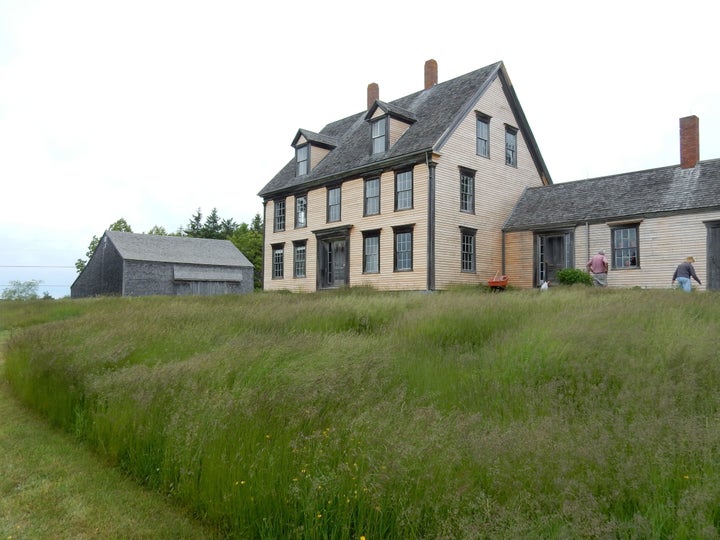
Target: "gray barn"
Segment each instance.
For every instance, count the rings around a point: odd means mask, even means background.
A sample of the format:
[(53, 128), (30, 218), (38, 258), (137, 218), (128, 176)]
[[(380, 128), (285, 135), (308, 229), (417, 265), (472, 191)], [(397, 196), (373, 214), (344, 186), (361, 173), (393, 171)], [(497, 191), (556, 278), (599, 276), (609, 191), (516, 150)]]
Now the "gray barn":
[(228, 240), (218, 240), (173, 236), (166, 236), (107, 231), (101, 239), (95, 252), (71, 287), (71, 298), (77, 298), (104, 295), (136, 296), (157, 295), (209, 295), (253, 292), (253, 264)]

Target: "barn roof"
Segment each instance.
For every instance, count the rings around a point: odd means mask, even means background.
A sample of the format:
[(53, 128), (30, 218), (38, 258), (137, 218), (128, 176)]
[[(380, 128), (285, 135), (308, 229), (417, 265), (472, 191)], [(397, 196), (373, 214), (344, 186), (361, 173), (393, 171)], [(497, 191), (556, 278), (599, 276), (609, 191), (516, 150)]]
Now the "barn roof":
[(693, 168), (682, 168), (678, 165), (538, 187), (527, 188), (519, 200), (505, 224), (504, 231), (548, 229), (588, 222), (600, 222), (715, 209), (720, 208), (720, 159), (699, 161)]
[(123, 259), (128, 260), (213, 266), (252, 267), (252, 263), (235, 246), (231, 241), (174, 236), (168, 236), (132, 233), (113, 231), (106, 231), (105, 235), (115, 247)]
[(441, 83), (391, 102), (375, 101), (371, 109), (380, 108), (389, 114), (405, 119), (411, 125), (393, 146), (383, 153), (371, 154), (371, 132), (367, 120), (368, 110), (328, 124), (314, 138), (334, 143), (325, 146), (333, 149), (307, 174), (296, 177), (296, 163), (293, 157), (257, 195), (265, 198), (279, 196), (312, 186), (321, 185), (344, 179), (351, 175), (359, 175), (395, 164), (399, 161), (431, 151), (439, 151), (463, 118), (471, 112), (477, 101), (497, 77), (501, 78), (507, 97), (540, 173), (550, 183), (550, 177), (506, 71), (503, 62), (499, 61), (469, 73)]

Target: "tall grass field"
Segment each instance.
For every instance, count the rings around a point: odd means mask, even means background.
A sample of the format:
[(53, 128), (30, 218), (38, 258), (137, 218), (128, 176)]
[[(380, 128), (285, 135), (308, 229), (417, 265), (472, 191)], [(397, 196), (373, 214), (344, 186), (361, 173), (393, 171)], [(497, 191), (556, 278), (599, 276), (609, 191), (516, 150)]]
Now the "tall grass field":
[(662, 538), (717, 538), (720, 533), (720, 300), (719, 294), (559, 287), (546, 292), (509, 290), (497, 295), (470, 288), (436, 293), (382, 293), (362, 289), (313, 294), (256, 293), (244, 296), (118, 298), (4, 303), (0, 308), (0, 329), (8, 329), (5, 375), (17, 396), (136, 480), (228, 538), (291, 539)]

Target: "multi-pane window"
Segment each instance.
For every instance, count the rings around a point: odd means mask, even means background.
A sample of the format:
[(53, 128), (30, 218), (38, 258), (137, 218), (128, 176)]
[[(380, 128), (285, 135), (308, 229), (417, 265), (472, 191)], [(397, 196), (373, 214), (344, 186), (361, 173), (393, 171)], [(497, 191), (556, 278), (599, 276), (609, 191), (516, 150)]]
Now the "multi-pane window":
[(395, 199), (395, 210), (411, 209), (413, 205), (413, 175), (412, 171), (404, 171), (406, 172), (397, 173), (395, 183), (396, 188)]
[(307, 145), (296, 148), (296, 175), (301, 176), (307, 174), (309, 170), (309, 146)]
[(379, 249), (380, 231), (369, 231), (363, 233), (363, 273), (379, 273)]
[(274, 245), (272, 249), (272, 279), (282, 279), (284, 276), (284, 246), (281, 244), (277, 245)]
[(372, 122), (371, 127), (372, 151), (373, 154), (381, 153), (387, 151), (387, 117), (384, 117)]
[(298, 228), (307, 227), (307, 195), (303, 195), (301, 196), (296, 196), (295, 201), (295, 227)]
[(475, 212), (475, 173), (476, 172), (464, 169), (460, 169), (460, 210), (464, 212), (473, 213)]
[(364, 216), (379, 214), (380, 212), (380, 178), (374, 178), (365, 180), (364, 189)]
[(294, 243), (294, 274), (293, 274), (295, 278), (301, 278), (306, 277), (306, 241)]
[(467, 228), (461, 227), (461, 272), (475, 272), (476, 268), (476, 252), (475, 248), (476, 244), (476, 230)]
[(394, 229), (395, 235), (395, 248), (394, 267), (395, 271), (407, 271), (412, 270), (413, 242), (413, 233), (411, 228), (402, 227)]
[(285, 224), (286, 212), (285, 199), (281, 199), (274, 201), (274, 232), (285, 231)]
[(490, 120), (489, 118), (478, 114), (476, 122), (476, 152), (478, 156), (489, 157), (489, 124)]
[(517, 130), (509, 126), (506, 126), (505, 138), (506, 158), (505, 160), (507, 165), (517, 166)]
[(611, 229), (612, 239), (612, 267), (616, 269), (629, 268), (635, 268), (639, 267), (638, 225), (619, 227)]
[(341, 189), (339, 186), (327, 189), (327, 221), (330, 222), (341, 221)]

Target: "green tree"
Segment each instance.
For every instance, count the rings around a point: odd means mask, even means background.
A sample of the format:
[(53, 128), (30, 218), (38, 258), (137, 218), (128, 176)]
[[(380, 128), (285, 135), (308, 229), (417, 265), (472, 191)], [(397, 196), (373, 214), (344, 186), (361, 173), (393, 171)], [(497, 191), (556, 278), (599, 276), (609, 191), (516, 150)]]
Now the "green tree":
[(154, 235), (168, 236), (171, 234), (167, 233), (167, 232), (165, 228), (161, 226), (155, 225), (145, 234)]
[(254, 265), (254, 287), (258, 290), (262, 288), (262, 272), (263, 266), (262, 257), (263, 235), (263, 225), (261, 215), (257, 213), (250, 225), (243, 223), (239, 225), (230, 238), (233, 243), (248, 259)]
[[(33, 280), (23, 281), (15, 280), (10, 282), (9, 287), (5, 288), (0, 296), (1, 300), (29, 300), (38, 299), (38, 289), (42, 281), (38, 280)], [(45, 293), (44, 298), (48, 298), (49, 294)]]
[[(77, 259), (75, 265), (78, 273), (82, 272), (97, 248), (100, 240), (95, 234), (89, 244), (86, 254), (86, 259)], [(132, 232), (131, 227), (124, 218), (120, 218), (109, 226), (107, 230), (123, 232)]]

